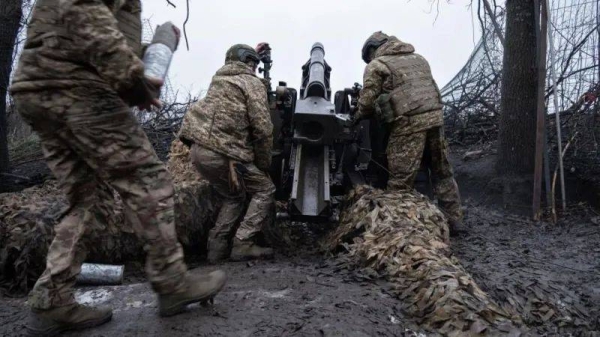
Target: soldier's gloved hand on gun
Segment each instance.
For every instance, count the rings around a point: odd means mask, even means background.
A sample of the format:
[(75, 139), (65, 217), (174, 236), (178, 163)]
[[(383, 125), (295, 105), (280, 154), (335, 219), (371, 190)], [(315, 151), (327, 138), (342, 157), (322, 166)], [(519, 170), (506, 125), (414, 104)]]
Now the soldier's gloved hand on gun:
[(269, 44), (265, 42), (261, 42), (256, 46), (255, 50), (258, 54), (262, 56), (261, 54), (265, 51), (270, 50), (270, 48)]
[(262, 171), (266, 173), (268, 173), (270, 169), (271, 163), (271, 162), (270, 158), (266, 158), (266, 156), (262, 156), (261, 158), (256, 158), (254, 162), (255, 166)]
[(355, 126), (359, 124), (363, 119), (357, 112), (351, 118), (349, 122), (350, 122), (350, 126)]

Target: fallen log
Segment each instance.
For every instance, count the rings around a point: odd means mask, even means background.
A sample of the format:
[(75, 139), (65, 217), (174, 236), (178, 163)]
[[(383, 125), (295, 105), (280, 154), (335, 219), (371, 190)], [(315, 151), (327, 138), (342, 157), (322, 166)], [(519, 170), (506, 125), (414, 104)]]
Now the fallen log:
[(329, 251), (339, 251), (341, 247), (357, 266), (371, 268), (386, 276), (393, 285), (392, 291), (403, 303), (403, 310), (421, 327), (446, 336), (520, 336), (518, 327), (521, 321), (519, 316), (500, 307), (477, 285), (453, 255), (448, 244), (448, 226), (443, 214), (425, 197), (415, 192), (382, 191), (363, 186), (351, 192), (341, 218), (340, 226), (325, 239), (324, 248)]

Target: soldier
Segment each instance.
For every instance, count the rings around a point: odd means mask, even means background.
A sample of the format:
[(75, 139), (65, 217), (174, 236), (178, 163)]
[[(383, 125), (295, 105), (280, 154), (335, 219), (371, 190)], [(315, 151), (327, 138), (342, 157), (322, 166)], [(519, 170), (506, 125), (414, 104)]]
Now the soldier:
[(358, 104), (358, 110), (355, 116), (355, 121), (375, 115), (379, 122), (388, 133), (387, 155), (390, 177), (387, 188), (396, 189), (412, 189), (416, 175), (423, 160), (430, 170), (434, 181), (434, 190), (440, 206), (447, 216), (451, 229), (457, 228), (462, 222), (462, 212), (458, 187), (453, 175), (453, 170), (448, 160), (447, 145), (444, 135), (441, 94), (432, 76), (428, 62), (421, 55), (416, 54), (413, 46), (381, 32), (376, 32), (367, 39), (362, 50), (362, 58), (367, 64), (364, 74), (364, 81)]
[(224, 285), (226, 276), (221, 270), (206, 275), (189, 273), (183, 260), (184, 256), (175, 232), (173, 186), (171, 179), (163, 163), (159, 160), (141, 127), (130, 111), (131, 105), (146, 108), (161, 104), (156, 99), (162, 80), (144, 78), (144, 65), (141, 59), (141, 0), (120, 0), (112, 1), (38, 0), (27, 32), (28, 36), (11, 87), (18, 111), (39, 136), (47, 163), (67, 195), (70, 206), (55, 228), (55, 237), (49, 249), (46, 269), (30, 293), (31, 319), (28, 329), (34, 335), (54, 335), (66, 330), (89, 328), (109, 321), (112, 317), (112, 309), (83, 306), (75, 301), (72, 288), (85, 258), (94, 224), (93, 203), (100, 184), (107, 183), (121, 195), (124, 205), (138, 215), (139, 233), (146, 241), (146, 271), (150, 282), (158, 297), (160, 316), (170, 316), (182, 311), (186, 304), (208, 300), (217, 294)]
[[(260, 57), (255, 49), (247, 45), (238, 44), (231, 47), (226, 54), (225, 65), (217, 71), (204, 98), (190, 108), (184, 118), (179, 137), (186, 144), (191, 147), (191, 157), (194, 165), (204, 178), (208, 180), (223, 200), (214, 228), (210, 230), (209, 239), (208, 260), (213, 263), (229, 258), (236, 260), (269, 257), (273, 254), (273, 249), (259, 246), (256, 239), (264, 224), (273, 205), (274, 185), (267, 173), (271, 163), (271, 155), (273, 126), (271, 122), (265, 85), (255, 74), (256, 68), (260, 61)], [(243, 219), (245, 200), (247, 194), (251, 195), (250, 203)], [(263, 47), (267, 44), (260, 44), (257, 48)]]

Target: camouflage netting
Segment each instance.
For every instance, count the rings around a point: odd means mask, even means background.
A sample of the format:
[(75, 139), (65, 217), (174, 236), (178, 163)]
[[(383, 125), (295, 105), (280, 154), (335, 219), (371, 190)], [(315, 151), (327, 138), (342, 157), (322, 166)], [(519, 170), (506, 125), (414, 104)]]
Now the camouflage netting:
[[(68, 208), (66, 198), (60, 190), (55, 181), (51, 180), (40, 186), (31, 188), (15, 193), (0, 194), (0, 284), (12, 291), (23, 291), (34, 282), (44, 269), (46, 253), (54, 235), (53, 228), (60, 216)], [(102, 245), (91, 245), (88, 259), (103, 262), (121, 261), (132, 258), (140, 258), (142, 253), (142, 247), (135, 235), (131, 225), (127, 222), (120, 202), (107, 185), (101, 185), (93, 211), (96, 219), (93, 231), (93, 242), (102, 242)]]
[[(58, 188), (56, 181), (47, 181), (43, 185), (31, 188), (15, 193), (0, 194), (0, 287), (18, 293), (26, 291), (43, 271), (48, 247), (53, 237), (53, 228), (67, 206), (66, 198)], [(168, 164), (175, 180), (176, 224), (179, 238), (188, 253), (204, 253), (208, 228), (213, 216), (212, 194), (208, 183), (202, 180), (189, 163), (189, 151), (178, 141), (172, 143), (172, 154)], [(95, 208), (97, 222), (90, 240), (95, 243), (89, 247), (88, 261), (107, 263), (121, 263), (127, 261), (144, 259), (143, 244), (133, 231), (133, 215), (125, 210), (119, 197), (107, 185), (102, 185)]]
[(423, 328), (448, 336), (496, 336), (519, 335), (519, 330), (515, 327), (522, 319), (496, 305), (486, 293), (482, 291), (452, 254), (448, 242), (448, 228), (444, 216), (427, 198), (416, 193), (406, 193), (376, 190), (366, 187), (359, 187), (350, 193), (347, 207), (343, 212), (340, 226), (324, 241), (325, 248), (332, 252), (343, 246), (350, 257), (359, 265), (375, 269), (385, 275), (393, 284), (393, 292), (404, 304), (404, 310)]
[(174, 183), (178, 186), (187, 186), (196, 184), (202, 181), (202, 180), (198, 172), (193, 166), (190, 160), (190, 152), (188, 147), (179, 140), (177, 139), (171, 143), (171, 147), (169, 153), (169, 160), (167, 166), (173, 177)]

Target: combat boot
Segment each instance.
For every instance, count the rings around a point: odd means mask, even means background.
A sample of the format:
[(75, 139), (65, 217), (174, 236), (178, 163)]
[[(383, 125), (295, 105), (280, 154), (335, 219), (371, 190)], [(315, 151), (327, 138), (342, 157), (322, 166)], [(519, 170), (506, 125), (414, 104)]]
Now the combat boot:
[(113, 311), (109, 308), (96, 308), (74, 303), (74, 304), (62, 307), (54, 308), (47, 310), (32, 309), (30, 315), (30, 321), (27, 330), (31, 336), (56, 336), (65, 331), (85, 329), (101, 325), (111, 320)]
[(222, 289), (226, 282), (226, 273), (220, 270), (206, 274), (199, 274), (187, 272), (186, 276), (184, 289), (175, 293), (159, 295), (159, 314), (164, 317), (175, 315), (184, 311), (187, 305), (198, 302), (206, 303), (212, 300), (218, 292)]
[(265, 247), (261, 247), (251, 241), (241, 241), (236, 239), (232, 250), (231, 257), (231, 261), (242, 261), (256, 259), (266, 259), (273, 258), (274, 253), (272, 248)]
[(208, 247), (208, 254), (207, 258), (210, 264), (214, 264), (228, 259), (231, 253), (231, 250), (229, 242), (226, 238), (220, 238), (216, 237), (214, 238), (209, 238)]

